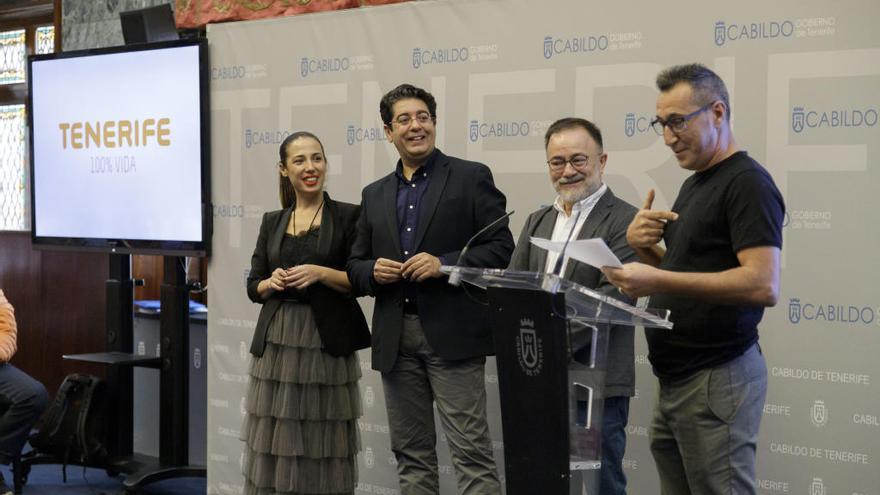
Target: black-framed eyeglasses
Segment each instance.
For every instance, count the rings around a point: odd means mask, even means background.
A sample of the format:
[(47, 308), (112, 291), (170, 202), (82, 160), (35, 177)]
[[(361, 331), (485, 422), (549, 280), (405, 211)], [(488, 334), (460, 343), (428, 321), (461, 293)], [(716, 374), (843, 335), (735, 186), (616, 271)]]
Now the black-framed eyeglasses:
[(666, 120), (656, 117), (650, 124), (652, 128), (657, 134), (662, 136), (664, 132), (664, 127), (668, 127), (673, 133), (678, 133), (687, 130), (688, 122), (702, 112), (710, 108), (716, 102), (713, 101), (693, 112), (683, 116), (675, 116)]
[(429, 112), (423, 112), (425, 111), (416, 113), (414, 118), (408, 114), (402, 114), (392, 121), (401, 127), (407, 127), (412, 124), (413, 121), (417, 121), (420, 125), (425, 125), (433, 121), (433, 118)]
[(589, 162), (589, 155), (577, 154), (567, 159), (564, 159), (560, 157), (555, 157), (547, 161), (547, 163), (551, 170), (556, 171), (562, 170), (569, 163), (576, 169), (583, 169)]

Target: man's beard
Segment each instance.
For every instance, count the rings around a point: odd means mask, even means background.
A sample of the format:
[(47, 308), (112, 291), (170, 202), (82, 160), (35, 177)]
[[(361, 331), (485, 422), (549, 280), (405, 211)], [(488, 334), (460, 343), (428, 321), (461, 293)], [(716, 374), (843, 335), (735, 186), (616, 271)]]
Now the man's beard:
[[(574, 176), (566, 178), (564, 177), (557, 180), (554, 185), (563, 202), (569, 204), (574, 204), (588, 197), (590, 193), (586, 178), (582, 173)], [(563, 185), (573, 182), (577, 182), (577, 186), (574, 188), (567, 188), (563, 189)]]

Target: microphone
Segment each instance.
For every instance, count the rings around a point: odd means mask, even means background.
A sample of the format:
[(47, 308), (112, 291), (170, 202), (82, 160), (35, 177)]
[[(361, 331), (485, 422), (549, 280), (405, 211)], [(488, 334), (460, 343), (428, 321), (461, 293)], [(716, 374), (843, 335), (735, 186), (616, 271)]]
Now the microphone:
[[(506, 219), (516, 212), (512, 210), (506, 213), (502, 216), (491, 222), (472, 236), (467, 242), (460, 253), (460, 254), (456, 261), (456, 266), (460, 266), (464, 256), (473, 242), (483, 234), (492, 230), (499, 225)], [(448, 283), (454, 286), (460, 286), (461, 274), (455, 270), (454, 272), (450, 273)]]
[(560, 274), (564, 258), (567, 247), (576, 229), (578, 224), (579, 218), (583, 211), (583, 209), (579, 209), (579, 210), (572, 228), (561, 251), (554, 267), (553, 274), (559, 276)]

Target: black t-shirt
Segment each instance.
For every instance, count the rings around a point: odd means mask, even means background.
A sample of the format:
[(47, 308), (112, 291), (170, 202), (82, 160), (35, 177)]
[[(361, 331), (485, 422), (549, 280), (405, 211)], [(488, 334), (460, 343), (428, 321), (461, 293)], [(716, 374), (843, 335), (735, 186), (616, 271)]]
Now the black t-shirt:
[[(761, 246), (781, 247), (784, 204), (781, 195), (767, 171), (744, 152), (738, 152), (709, 169), (692, 175), (684, 182), (672, 209), (679, 214), (679, 219), (667, 225), (664, 235), (667, 250), (660, 264), (661, 269), (679, 272), (718, 272), (740, 266), (736, 253), (745, 248)], [(675, 324), (673, 330), (646, 329), (650, 360), (658, 377), (674, 379), (687, 376), (699, 370), (721, 365), (739, 356), (758, 340), (757, 326), (763, 315), (763, 306), (738, 306), (708, 303), (693, 298), (667, 294), (656, 294), (650, 298), (650, 307), (671, 310), (670, 320)]]

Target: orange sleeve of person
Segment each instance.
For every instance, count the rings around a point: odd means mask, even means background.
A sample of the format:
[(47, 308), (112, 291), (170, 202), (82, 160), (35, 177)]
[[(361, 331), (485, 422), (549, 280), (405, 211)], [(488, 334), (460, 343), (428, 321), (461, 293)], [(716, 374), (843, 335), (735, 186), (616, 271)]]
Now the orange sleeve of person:
[(17, 350), (17, 327), (15, 319), (13, 306), (9, 302), (0, 288), (0, 362), (5, 363), (11, 359)]

